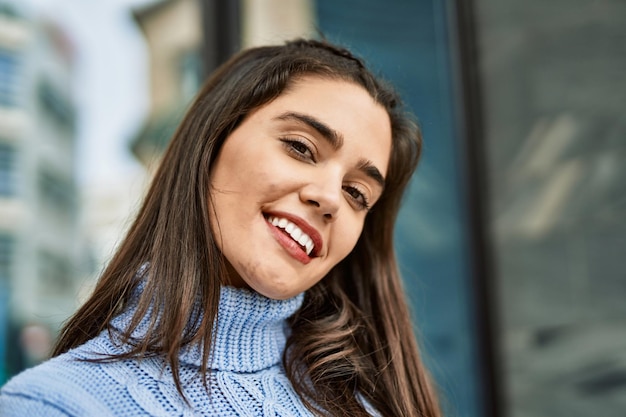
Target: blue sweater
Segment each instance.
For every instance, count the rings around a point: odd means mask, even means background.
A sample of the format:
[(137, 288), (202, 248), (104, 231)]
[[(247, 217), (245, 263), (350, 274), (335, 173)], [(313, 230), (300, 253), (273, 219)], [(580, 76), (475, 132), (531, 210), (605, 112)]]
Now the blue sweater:
[[(106, 331), (83, 345), (24, 372), (10, 380), (0, 391), (0, 417), (21, 416), (35, 417), (78, 416), (307, 416), (312, 415), (303, 405), (285, 375), (281, 362), (286, 339), (286, 319), (301, 306), (303, 295), (283, 301), (269, 299), (247, 290), (223, 287), (220, 299), (217, 328), (214, 334), (215, 346), (210, 363), (211, 372), (208, 378), (209, 394), (203, 385), (199, 370), (201, 359), (201, 345), (190, 346), (180, 354), (180, 374), (185, 394), (190, 404), (186, 404), (174, 385), (171, 370), (160, 357), (137, 360), (124, 360), (107, 363), (88, 363), (76, 359), (95, 358), (100, 354), (116, 354), (124, 351), (124, 347)], [(116, 329), (123, 329), (128, 325), (133, 312), (131, 308), (111, 322)], [(143, 330), (141, 325), (136, 334), (140, 336)]]

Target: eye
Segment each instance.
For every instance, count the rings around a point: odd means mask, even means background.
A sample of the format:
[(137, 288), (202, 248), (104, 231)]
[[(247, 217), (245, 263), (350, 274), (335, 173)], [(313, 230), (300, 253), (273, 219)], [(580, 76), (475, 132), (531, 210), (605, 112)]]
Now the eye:
[(308, 144), (306, 144), (303, 140), (294, 138), (282, 138), (281, 141), (284, 145), (290, 154), (298, 159), (308, 161), (315, 162), (315, 158), (313, 152)]
[(369, 210), (370, 206), (369, 201), (366, 195), (358, 188), (354, 186), (343, 186), (344, 191), (354, 203), (360, 210)]

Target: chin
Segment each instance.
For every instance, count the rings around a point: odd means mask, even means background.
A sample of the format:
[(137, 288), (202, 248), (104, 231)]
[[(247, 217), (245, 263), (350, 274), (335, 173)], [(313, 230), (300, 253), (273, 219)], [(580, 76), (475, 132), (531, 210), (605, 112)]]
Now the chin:
[(304, 291), (304, 290), (295, 289), (290, 286), (286, 285), (270, 285), (258, 284), (260, 285), (251, 286), (252, 289), (258, 293), (268, 298), (278, 300), (285, 300), (294, 297)]
[(260, 294), (268, 298), (278, 300), (285, 300), (296, 296), (305, 291), (307, 287), (300, 285), (291, 277), (275, 277), (263, 279), (258, 279), (247, 281), (250, 288)]

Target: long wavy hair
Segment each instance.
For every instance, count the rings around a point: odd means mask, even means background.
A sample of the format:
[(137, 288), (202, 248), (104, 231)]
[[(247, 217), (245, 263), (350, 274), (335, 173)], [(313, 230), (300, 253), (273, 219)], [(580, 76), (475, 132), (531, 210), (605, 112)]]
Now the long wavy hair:
[[(393, 230), (403, 192), (417, 165), (421, 150), (421, 134), (416, 124), (404, 111), (396, 92), (369, 72), (362, 61), (346, 50), (324, 41), (296, 40), (280, 46), (263, 46), (242, 51), (223, 65), (206, 81), (171, 140), (134, 223), (101, 276), (92, 295), (63, 327), (53, 353), (54, 357), (110, 329), (111, 319), (126, 308), (139, 281), (144, 285), (131, 323), (122, 336), (127, 343), (140, 322), (148, 316), (149, 328), (144, 339), (131, 343), (128, 352), (113, 359), (161, 355), (171, 367), (177, 388), (183, 396), (179, 370), (179, 353), (184, 346), (195, 342), (212, 347), (212, 330), (216, 318), (221, 286), (228, 276), (225, 261), (210, 225), (210, 172), (219, 151), (233, 130), (254, 110), (274, 100), (299, 78), (313, 76), (350, 82), (362, 86), (389, 114), (392, 132), (392, 149), (383, 194), (366, 217), (364, 228), (354, 250), (315, 286), (306, 292), (303, 306), (289, 321), (292, 330), (282, 359), (286, 373), (305, 405), (316, 414), (355, 417), (368, 414), (365, 407), (372, 407), (384, 416), (440, 416), (437, 400), (428, 375), (420, 359), (393, 249)], [(203, 349), (201, 372), (206, 380), (210, 349)], [(144, 279), (137, 279), (138, 270)]]

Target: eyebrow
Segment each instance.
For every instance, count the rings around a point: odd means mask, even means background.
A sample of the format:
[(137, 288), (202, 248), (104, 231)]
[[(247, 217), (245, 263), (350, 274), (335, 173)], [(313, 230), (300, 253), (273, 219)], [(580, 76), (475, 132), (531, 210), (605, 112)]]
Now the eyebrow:
[[(285, 112), (277, 117), (278, 120), (292, 120), (306, 125), (318, 132), (336, 151), (343, 146), (343, 136), (338, 132), (327, 125), (318, 119), (310, 115), (294, 112)], [(370, 161), (365, 159), (360, 159), (358, 165), (358, 169), (374, 180), (384, 189), (385, 180), (379, 169)]]
[(366, 174), (366, 175), (374, 180), (384, 189), (385, 184), (385, 180), (383, 176), (379, 170), (372, 162), (368, 160), (364, 159), (360, 160), (357, 168)]
[(280, 120), (294, 120), (310, 127), (317, 131), (325, 140), (329, 142), (333, 149), (338, 150), (343, 146), (343, 139), (342, 135), (321, 121), (312, 116), (295, 112), (285, 112), (276, 118)]

